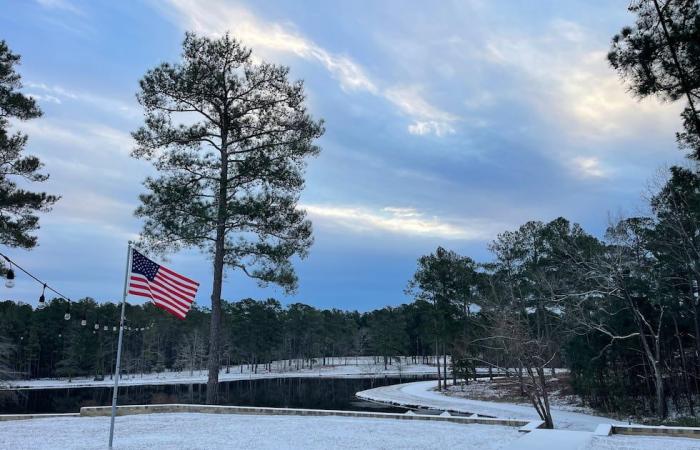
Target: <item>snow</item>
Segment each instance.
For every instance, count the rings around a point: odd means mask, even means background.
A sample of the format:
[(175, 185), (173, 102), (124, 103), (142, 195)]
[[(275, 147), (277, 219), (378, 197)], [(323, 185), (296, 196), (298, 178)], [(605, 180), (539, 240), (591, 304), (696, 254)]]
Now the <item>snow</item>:
[(629, 436), (616, 435), (608, 437), (595, 437), (581, 450), (655, 450), (664, 449), (671, 450), (696, 450), (700, 449), (700, 440), (696, 439), (675, 437), (673, 438), (640, 436)]
[(510, 446), (507, 450), (541, 450), (545, 449), (560, 450), (582, 450), (584, 446), (590, 442), (593, 436), (590, 432), (563, 430), (550, 430), (536, 429), (526, 435)]
[[(367, 400), (409, 407), (419, 407), (465, 413), (471, 413), (500, 418), (507, 418), (531, 420), (541, 420), (532, 406), (498, 402), (492, 402), (448, 396), (433, 390), (437, 387), (437, 380), (399, 384), (362, 391), (357, 393), (358, 397)], [(586, 431), (594, 431), (598, 424), (605, 423), (621, 423), (612, 419), (583, 413), (569, 411), (552, 407), (552, 414), (556, 428), (562, 429)]]
[[(536, 430), (531, 433), (518, 433), (517, 428), (492, 425), (462, 424), (428, 421), (319, 416), (283, 416), (185, 413), (145, 414), (117, 417), (114, 446), (116, 450), (137, 449), (246, 448), (283, 450), (288, 449), (426, 449), (443, 449), (456, 448), (490, 450), (523, 450), (527, 449), (548, 450), (641, 450), (664, 449), (685, 450), (700, 449), (700, 440), (674, 437), (614, 436), (595, 436), (591, 433), (559, 430)], [(0, 449), (83, 449), (106, 448), (109, 429), (109, 417), (61, 417), (0, 422)]]
[[(117, 417), (114, 449), (136, 449), (227, 448), (284, 449), (432, 449), (467, 448), (489, 450), (503, 449), (520, 437), (516, 428), (487, 425), (468, 425), (426, 421), (335, 417), (224, 415), (180, 413), (125, 416)], [(25, 449), (83, 449), (106, 448), (109, 429), (109, 417), (79, 417), (75, 418), (42, 419), (0, 422), (0, 448)]]
[[(224, 368), (220, 373), (219, 381), (230, 381), (269, 378), (304, 377), (364, 378), (396, 376), (433, 375), (436, 370), (434, 366), (423, 364), (411, 364), (409, 359), (403, 357), (400, 364), (395, 361), (385, 369), (381, 357), (376, 364), (374, 357), (338, 357), (328, 358), (326, 366), (316, 365), (311, 369), (306, 368), (297, 370), (290, 366), (289, 361), (273, 361), (271, 371), (266, 371), (263, 365), (258, 366), (258, 373), (254, 373), (249, 366), (231, 366), (228, 374)], [(176, 384), (189, 384), (206, 383), (208, 374), (205, 370), (197, 370), (191, 376), (189, 371), (155, 373), (131, 375), (123, 375), (119, 382), (120, 386)], [(73, 378), (72, 383), (65, 379), (48, 379), (16, 380), (11, 383), (9, 389), (41, 389), (83, 387), (111, 386), (115, 383), (107, 377), (102, 381), (94, 381), (92, 377), (87, 378)]]

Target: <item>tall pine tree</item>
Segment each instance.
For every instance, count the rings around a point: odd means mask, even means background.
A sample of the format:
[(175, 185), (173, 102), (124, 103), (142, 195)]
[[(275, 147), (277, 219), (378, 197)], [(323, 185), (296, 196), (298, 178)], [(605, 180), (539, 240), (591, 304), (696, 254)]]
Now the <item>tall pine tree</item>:
[(33, 234), (39, 227), (37, 212), (46, 212), (59, 198), (42, 192), (32, 192), (18, 186), (18, 182), (42, 182), (48, 179), (48, 175), (40, 172), (42, 165), (38, 157), (25, 155), (23, 151), (28, 139), (27, 135), (20, 132), (10, 133), (10, 119), (27, 120), (39, 117), (42, 113), (34, 100), (18, 91), (22, 88), (21, 77), (15, 70), (20, 61), (20, 56), (11, 52), (4, 40), (0, 42), (0, 244), (12, 247), (31, 248), (37, 244), (37, 237)]
[(207, 392), (207, 403), (216, 403), (221, 349), (221, 293), (225, 267), (237, 270), (264, 283), (274, 282), (291, 291), (296, 287), (296, 277), (289, 259), (295, 255), (305, 256), (312, 241), (311, 225), (304, 211), (297, 208), (298, 197), (304, 185), (305, 160), (320, 151), (313, 141), (323, 133), (322, 123), (312, 120), (304, 105), (305, 98), (302, 81), (289, 82), (288, 68), (266, 63), (254, 63), (250, 51), (227, 34), (216, 40), (187, 33), (183, 45), (182, 60), (176, 64), (164, 63), (146, 73), (140, 84), (138, 99), (145, 111), (145, 125), (133, 134), (137, 144), (134, 155), (152, 162), (161, 175), (146, 180), (147, 193), (141, 196), (142, 204), (135, 213), (146, 220), (142, 235), (145, 247), (157, 251), (170, 251), (186, 247), (195, 247), (209, 253), (213, 264), (212, 307)]

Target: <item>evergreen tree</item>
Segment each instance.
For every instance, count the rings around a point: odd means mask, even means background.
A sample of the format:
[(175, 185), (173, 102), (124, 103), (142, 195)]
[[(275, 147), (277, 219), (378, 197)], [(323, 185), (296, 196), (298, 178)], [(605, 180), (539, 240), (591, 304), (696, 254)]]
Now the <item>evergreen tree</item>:
[(638, 16), (634, 26), (623, 28), (620, 33), (613, 37), (611, 50), (608, 56), (609, 62), (630, 84), (631, 91), (640, 98), (654, 95), (666, 101), (686, 100), (686, 106), (682, 114), (684, 131), (678, 134), (678, 140), (681, 146), (689, 150), (692, 157), (700, 160), (700, 54), (700, 0), (634, 0), (628, 9)]
[(198, 247), (210, 255), (213, 265), (212, 307), (207, 392), (207, 403), (216, 403), (221, 353), (221, 294), (225, 267), (236, 269), (264, 284), (272, 282), (292, 291), (297, 284), (290, 258), (294, 255), (305, 256), (312, 242), (311, 225), (303, 211), (297, 208), (298, 196), (304, 184), (305, 159), (319, 152), (313, 141), (323, 133), (322, 123), (313, 121), (305, 109), (303, 83), (288, 81), (288, 68), (266, 63), (255, 64), (249, 50), (227, 34), (217, 40), (187, 33), (183, 45), (182, 62), (175, 64), (165, 63), (149, 71), (140, 82), (139, 102), (145, 109), (145, 125), (133, 134), (137, 144), (134, 155), (151, 161), (160, 172), (160, 177), (147, 179), (145, 184), (149, 192), (141, 196), (142, 204), (135, 213), (146, 220), (142, 236), (146, 247), (155, 251), (170, 251), (185, 247)]
[(42, 113), (34, 100), (18, 91), (22, 88), (21, 77), (15, 70), (20, 61), (20, 56), (11, 52), (4, 40), (0, 42), (0, 243), (11, 247), (32, 248), (37, 244), (37, 237), (32, 233), (39, 228), (37, 213), (48, 211), (58, 197), (41, 192), (32, 192), (18, 187), (16, 180), (35, 182), (42, 182), (48, 179), (48, 175), (40, 172), (42, 164), (37, 157), (22, 154), (29, 137), (19, 132), (11, 133), (9, 127), (9, 119), (27, 120), (39, 117)]

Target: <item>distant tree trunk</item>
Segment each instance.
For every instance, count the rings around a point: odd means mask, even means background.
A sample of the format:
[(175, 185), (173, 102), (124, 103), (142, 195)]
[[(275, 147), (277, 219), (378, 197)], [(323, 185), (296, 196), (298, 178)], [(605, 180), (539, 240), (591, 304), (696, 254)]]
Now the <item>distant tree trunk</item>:
[(682, 369), (683, 373), (683, 380), (685, 385), (685, 389), (691, 416), (695, 416), (694, 409), (693, 394), (691, 388), (688, 373), (688, 369), (685, 355), (685, 351), (683, 343), (680, 334), (676, 317), (675, 315), (672, 316), (675, 330), (675, 333), (678, 345), (681, 358)]
[(441, 391), (442, 389), (442, 379), (440, 369), (440, 360), (438, 342), (436, 338), (435, 347), (436, 361), (437, 365), (438, 385), (438, 390)]
[(443, 349), (443, 387), (446, 391), (447, 387), (447, 353), (445, 346), (446, 347), (444, 344)]

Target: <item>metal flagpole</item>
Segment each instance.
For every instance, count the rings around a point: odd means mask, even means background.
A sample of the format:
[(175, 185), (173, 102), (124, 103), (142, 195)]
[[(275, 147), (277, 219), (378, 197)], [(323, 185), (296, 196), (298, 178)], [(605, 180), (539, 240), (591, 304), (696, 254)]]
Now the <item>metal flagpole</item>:
[(129, 240), (128, 245), (126, 266), (124, 282), (123, 295), (121, 307), (121, 311), (120, 326), (118, 338), (118, 342), (115, 371), (114, 384), (112, 400), (111, 417), (109, 439), (109, 449), (112, 449), (113, 441), (115, 419), (117, 408), (118, 385), (120, 374), (120, 365), (122, 346), (124, 327), (126, 298), (128, 291), (128, 280), (132, 258), (131, 255), (132, 242)]

